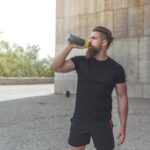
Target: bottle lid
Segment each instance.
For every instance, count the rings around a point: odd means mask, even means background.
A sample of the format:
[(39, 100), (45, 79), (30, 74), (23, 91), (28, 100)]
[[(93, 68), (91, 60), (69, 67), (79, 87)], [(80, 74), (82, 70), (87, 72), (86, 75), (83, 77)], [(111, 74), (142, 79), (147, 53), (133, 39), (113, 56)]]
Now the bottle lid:
[(87, 48), (89, 44), (90, 43), (86, 40), (85, 39), (84, 48)]

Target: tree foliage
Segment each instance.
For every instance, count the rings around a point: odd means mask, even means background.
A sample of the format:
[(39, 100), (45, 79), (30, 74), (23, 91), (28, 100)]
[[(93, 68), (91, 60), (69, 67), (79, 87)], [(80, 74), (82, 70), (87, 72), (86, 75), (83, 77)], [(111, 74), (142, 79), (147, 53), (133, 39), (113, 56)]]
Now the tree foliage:
[(51, 70), (50, 69), (50, 65), (52, 61), (53, 58), (49, 56), (47, 56), (47, 58), (40, 59), (38, 55), (38, 54), (40, 50), (39, 46), (35, 45), (32, 46), (28, 45), (25, 48), (16, 44), (10, 46), (9, 42), (5, 41), (0, 41), (0, 76), (7, 77), (52, 77), (54, 76), (54, 72)]

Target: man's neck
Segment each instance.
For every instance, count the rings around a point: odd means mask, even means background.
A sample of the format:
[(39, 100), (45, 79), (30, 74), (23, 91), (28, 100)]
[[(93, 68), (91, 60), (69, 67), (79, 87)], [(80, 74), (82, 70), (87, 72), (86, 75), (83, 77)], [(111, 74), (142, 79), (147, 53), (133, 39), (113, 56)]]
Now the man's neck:
[(107, 53), (100, 53), (98, 54), (94, 57), (94, 58), (101, 61), (106, 60), (108, 57)]

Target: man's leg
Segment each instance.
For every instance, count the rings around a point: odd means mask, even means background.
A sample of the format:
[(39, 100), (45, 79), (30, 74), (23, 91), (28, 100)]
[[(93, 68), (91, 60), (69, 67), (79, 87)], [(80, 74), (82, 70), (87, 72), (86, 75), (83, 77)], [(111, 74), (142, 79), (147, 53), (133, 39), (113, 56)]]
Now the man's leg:
[(76, 147), (72, 147), (71, 150), (85, 150), (86, 145), (84, 146)]
[(85, 146), (90, 143), (90, 138), (91, 136), (87, 130), (86, 125), (83, 123), (76, 122), (72, 122), (71, 124), (69, 137), (68, 142), (69, 146), (70, 144), (72, 148), (70, 149), (73, 150), (85, 150)]
[(114, 140), (113, 134), (112, 127), (109, 122), (110, 121), (106, 121), (106, 122), (95, 123), (97, 124), (93, 125), (91, 134), (92, 134), (93, 141), (94, 145), (97, 150), (113, 150), (115, 145)]

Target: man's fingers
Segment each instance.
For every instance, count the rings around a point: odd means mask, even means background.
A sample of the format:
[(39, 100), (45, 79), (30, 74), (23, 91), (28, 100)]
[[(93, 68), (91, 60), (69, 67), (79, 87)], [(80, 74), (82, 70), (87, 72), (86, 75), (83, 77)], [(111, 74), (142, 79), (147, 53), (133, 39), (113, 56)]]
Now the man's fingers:
[(117, 136), (118, 140), (119, 139), (121, 135), (120, 131)]
[(117, 141), (118, 145), (119, 145), (123, 143), (125, 139), (125, 129), (124, 131), (121, 127), (120, 129), (117, 137), (118, 141), (118, 143)]
[(122, 144), (124, 142), (125, 136), (120, 134), (118, 137), (118, 145)]

